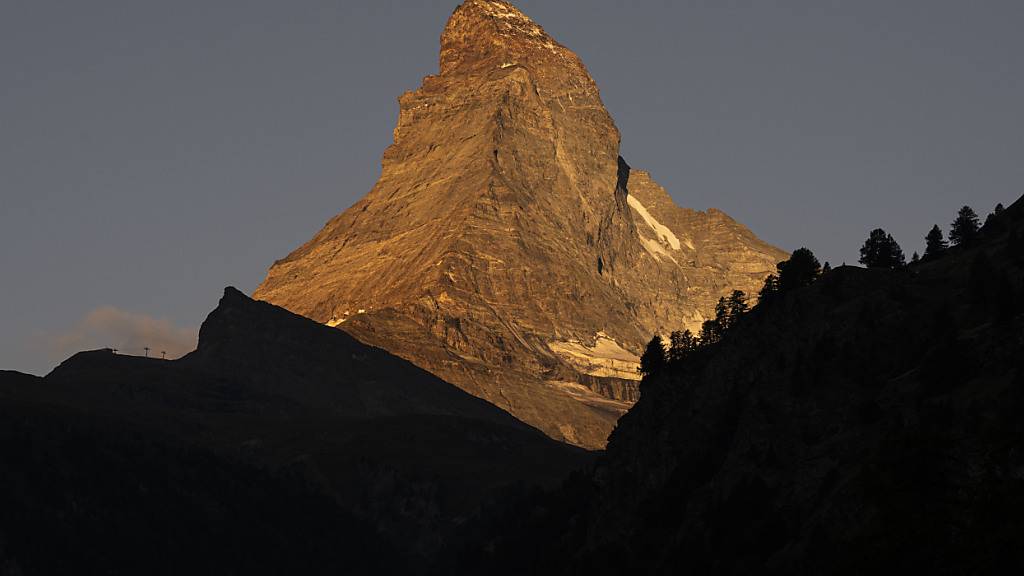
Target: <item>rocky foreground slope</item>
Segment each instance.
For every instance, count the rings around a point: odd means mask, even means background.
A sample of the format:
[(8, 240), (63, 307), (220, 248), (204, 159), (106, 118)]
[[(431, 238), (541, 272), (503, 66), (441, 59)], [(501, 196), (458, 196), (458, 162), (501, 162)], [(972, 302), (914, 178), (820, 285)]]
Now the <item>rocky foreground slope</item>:
[(470, 540), (457, 554), (454, 571), (523, 574), (1004, 574), (1024, 571), (1024, 285), (1024, 199), (988, 222), (978, 243), (896, 271), (843, 267), (748, 314), (717, 344), (643, 384), (641, 400), (621, 419), (595, 472), (569, 480), (561, 492), (506, 503), (467, 530)]
[(619, 155), (620, 134), (603, 105), (596, 85), (579, 58), (510, 4), (501, 0), (467, 0), (454, 11), (441, 38), (440, 72), (400, 99), (400, 116), (376, 186), (362, 200), (328, 222), (314, 238), (274, 265), (254, 296), (347, 332), (411, 361), (459, 387), (502, 408), (554, 438), (589, 447), (602, 447), (616, 420), (636, 398), (637, 356), (653, 333), (685, 326), (697, 329), (719, 297), (736, 288), (753, 293), (785, 255), (719, 211), (698, 212), (681, 208), (646, 173), (632, 170)]
[(171, 361), (115, 355), (109, 350), (76, 354), (44, 378), (0, 371), (0, 574), (81, 574), (284, 573), (417, 574), (454, 528), (483, 501), (509, 486), (551, 484), (592, 457), (582, 450), (555, 442), (499, 409), (382, 350), (361, 344), (350, 336), (229, 289), (202, 327), (198, 349), (181, 360)]

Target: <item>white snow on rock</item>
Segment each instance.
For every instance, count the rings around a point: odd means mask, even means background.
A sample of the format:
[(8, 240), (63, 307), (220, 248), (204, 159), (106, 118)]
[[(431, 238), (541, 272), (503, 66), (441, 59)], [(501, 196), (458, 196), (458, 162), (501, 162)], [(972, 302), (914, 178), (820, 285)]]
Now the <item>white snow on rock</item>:
[(655, 233), (660, 240), (668, 244), (672, 249), (677, 251), (681, 249), (681, 243), (677, 236), (666, 226), (657, 221), (647, 210), (639, 200), (630, 194), (627, 200), (630, 207), (632, 207)]
[(608, 376), (632, 380), (639, 380), (639, 358), (623, 348), (618, 343), (603, 332), (599, 332), (595, 337), (595, 342), (594, 346), (588, 346), (577, 340), (557, 341), (547, 343), (550, 349), (579, 372), (596, 376)]
[(677, 264), (679, 264), (671, 255), (662, 243), (652, 238), (641, 238), (641, 242), (643, 243), (644, 247), (654, 258), (659, 260), (663, 258), (666, 258)]

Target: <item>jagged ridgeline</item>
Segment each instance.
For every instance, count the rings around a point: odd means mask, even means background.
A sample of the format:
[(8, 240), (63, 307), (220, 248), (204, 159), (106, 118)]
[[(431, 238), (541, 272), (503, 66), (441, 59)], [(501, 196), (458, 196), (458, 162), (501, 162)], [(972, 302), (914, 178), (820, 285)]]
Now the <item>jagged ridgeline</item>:
[(619, 155), (620, 135), (582, 61), (511, 4), (502, 1), (468, 0), (454, 11), (441, 37), (440, 74), (425, 78), (420, 89), (403, 95), (393, 144), (384, 153), (381, 178), (367, 196), (330, 221), (313, 239), (274, 265), (254, 296), (352, 334), (409, 360), (473, 394), (491, 402), (557, 439), (593, 448), (603, 447), (616, 420), (637, 399), (638, 357), (652, 334), (688, 327), (696, 331), (713, 312), (716, 301), (736, 288), (754, 294), (784, 255), (720, 211), (701, 212), (680, 208), (647, 173), (631, 169)]

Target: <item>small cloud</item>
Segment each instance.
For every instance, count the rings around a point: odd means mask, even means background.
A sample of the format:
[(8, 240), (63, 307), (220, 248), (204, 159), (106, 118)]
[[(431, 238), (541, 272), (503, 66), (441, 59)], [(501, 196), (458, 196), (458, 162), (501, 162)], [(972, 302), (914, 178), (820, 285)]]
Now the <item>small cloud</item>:
[(149, 347), (151, 356), (160, 357), (163, 351), (168, 359), (180, 357), (195, 349), (198, 336), (198, 329), (177, 327), (170, 320), (153, 318), (147, 315), (129, 312), (110, 306), (94, 309), (73, 326), (63, 332), (45, 336), (54, 360), (62, 360), (80, 351), (104, 348), (115, 348), (125, 354), (144, 355), (144, 347)]

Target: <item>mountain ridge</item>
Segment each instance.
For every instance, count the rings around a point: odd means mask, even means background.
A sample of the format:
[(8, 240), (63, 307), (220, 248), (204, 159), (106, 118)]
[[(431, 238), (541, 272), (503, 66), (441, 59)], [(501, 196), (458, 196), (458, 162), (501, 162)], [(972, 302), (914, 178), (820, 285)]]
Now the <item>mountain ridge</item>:
[[(321, 557), (330, 566), (345, 565), (338, 557), (362, 555), (358, 541), (374, 545), (359, 565), (388, 566), (386, 573), (411, 573), (416, 562), (433, 555), (455, 527), (483, 501), (510, 487), (553, 484), (563, 475), (593, 459), (586, 451), (557, 442), (494, 406), (385, 351), (360, 342), (351, 336), (228, 288), (202, 326), (197, 350), (178, 360), (125, 356), (108, 349), (77, 353), (42, 378), (10, 372), (0, 372), (0, 412), (8, 418), (0, 429), (0, 446), (24, 465), (1, 468), (0, 542), (5, 529), (18, 526), (24, 535), (11, 539), (10, 553), (26, 567), (54, 563), (32, 545), (55, 530), (106, 552), (110, 544), (97, 542), (124, 529), (114, 522), (89, 531), (99, 520), (132, 513), (119, 496), (146, 507), (154, 522), (173, 531), (173, 539), (137, 542), (140, 551), (87, 560), (84, 544), (67, 545), (75, 557), (102, 572), (169, 551), (175, 546), (195, 551), (180, 557), (179, 569), (206, 556), (228, 567), (244, 543), (220, 549), (195, 539), (207, 531), (186, 529), (203, 518), (184, 515), (209, 506), (216, 528), (278, 543), (291, 551), (302, 549), (302, 529), (283, 537), (274, 522), (249, 516), (275, 513), (296, 524), (295, 515), (246, 492), (247, 483), (259, 484), (291, 504), (314, 502), (322, 535), (310, 536), (310, 563)], [(166, 499), (183, 503), (183, 510), (165, 509), (138, 486), (157, 486)], [(269, 567), (305, 564), (307, 559), (276, 559), (257, 554)], [(363, 534), (349, 543), (332, 540), (331, 529)], [(61, 462), (72, 462), (44, 482), (29, 481)], [(13, 511), (23, 511), (26, 517), (16, 521)], [(135, 468), (127, 464), (134, 458), (144, 463)]]

